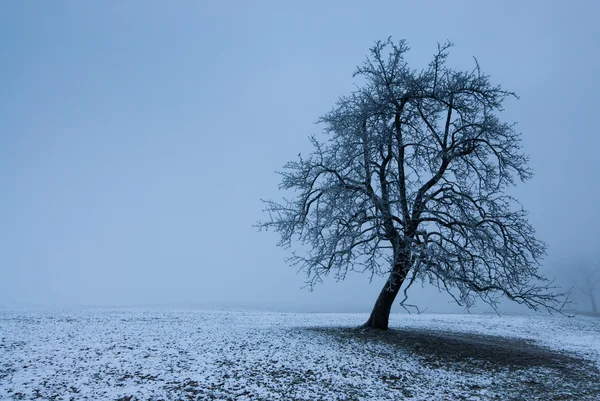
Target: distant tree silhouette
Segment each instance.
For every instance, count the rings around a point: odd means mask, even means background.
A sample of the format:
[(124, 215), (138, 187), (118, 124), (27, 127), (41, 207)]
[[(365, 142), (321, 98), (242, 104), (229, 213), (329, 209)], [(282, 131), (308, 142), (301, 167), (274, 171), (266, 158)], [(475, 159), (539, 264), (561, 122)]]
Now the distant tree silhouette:
[(591, 304), (591, 311), (594, 313), (598, 313), (598, 309), (596, 299), (596, 297), (600, 291), (600, 266), (594, 267), (589, 264), (581, 264), (575, 268), (573, 282), (576, 288), (590, 300)]

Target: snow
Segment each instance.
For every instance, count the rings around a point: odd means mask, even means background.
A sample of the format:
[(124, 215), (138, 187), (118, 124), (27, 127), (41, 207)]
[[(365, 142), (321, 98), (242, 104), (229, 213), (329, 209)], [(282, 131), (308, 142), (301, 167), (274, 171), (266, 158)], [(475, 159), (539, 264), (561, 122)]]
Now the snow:
[[(73, 309), (69, 310), (0, 310), (0, 399), (153, 400), (197, 399), (234, 400), (343, 399), (376, 400), (410, 399), (415, 400), (460, 399), (483, 400), (502, 395), (496, 384), (504, 375), (512, 380), (518, 380), (508, 369), (489, 373), (476, 370), (455, 369), (451, 366), (426, 363), (417, 354), (394, 347), (387, 343), (332, 335), (322, 328), (356, 327), (368, 317), (363, 314), (315, 314), (236, 311), (101, 309)], [(480, 315), (392, 315), (391, 328), (433, 330), (491, 335), (530, 340), (539, 345), (587, 359), (600, 368), (600, 320), (586, 317), (512, 316)]]
[(600, 367), (600, 319), (582, 316), (567, 317), (563, 316), (531, 315), (508, 315), (500, 316), (493, 314), (442, 314), (438, 315), (413, 315), (403, 316), (397, 320), (397, 326), (460, 332), (467, 332), (535, 341), (539, 345), (545, 346), (552, 349), (576, 354), (594, 362)]

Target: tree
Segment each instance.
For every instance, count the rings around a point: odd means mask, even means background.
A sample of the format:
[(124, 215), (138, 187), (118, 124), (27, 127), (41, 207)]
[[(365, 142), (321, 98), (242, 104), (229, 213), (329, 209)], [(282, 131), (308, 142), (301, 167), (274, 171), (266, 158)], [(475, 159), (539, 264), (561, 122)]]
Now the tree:
[(490, 83), (490, 77), (482, 73), (476, 59), (472, 71), (455, 71), (446, 64), (451, 42), (439, 46), (428, 67), (422, 70), (410, 69), (404, 57), (409, 48), (405, 41), (394, 42), (389, 39), (373, 46), (364, 64), (356, 69), (354, 76), (360, 78), (357, 89), (347, 96), (341, 97), (333, 109), (318, 120), (328, 139), (321, 141), (314, 137), (309, 138), (314, 149), (310, 155), (284, 165), (280, 189), (294, 191), (294, 199), (264, 202), (270, 219), (259, 223), (259, 228), (272, 229), (281, 235), (278, 245), (289, 248), (295, 240), (304, 246), (305, 252), (295, 251), (287, 261), (306, 273), (308, 284), (312, 286), (331, 272), (342, 280), (350, 269), (388, 276), (365, 326), (387, 330), (391, 306), (405, 283), (403, 305), (407, 298), (407, 290), (417, 280), (429, 282), (448, 292), (458, 304), (470, 307), (477, 297), (495, 307), (502, 296), (535, 309), (557, 310), (561, 308), (560, 297), (538, 271), (546, 246), (534, 236), (534, 230), (526, 218), (527, 212), (505, 191), (518, 180), (524, 181), (532, 175), (520, 146), (520, 137), (513, 125), (501, 121), (497, 116), (505, 99), (516, 95)]
[(593, 314), (598, 312), (596, 300), (596, 294), (600, 288), (600, 268), (598, 267), (594, 268), (588, 264), (581, 264), (576, 269), (576, 278), (573, 282), (576, 288), (590, 300)]

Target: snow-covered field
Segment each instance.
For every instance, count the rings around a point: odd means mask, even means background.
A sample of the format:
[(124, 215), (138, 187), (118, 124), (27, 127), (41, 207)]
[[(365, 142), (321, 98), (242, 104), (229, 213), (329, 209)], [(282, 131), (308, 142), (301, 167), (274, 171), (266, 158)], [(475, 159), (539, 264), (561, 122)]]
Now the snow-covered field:
[[(74, 310), (0, 310), (0, 399), (105, 400), (499, 400), (600, 400), (600, 319), (577, 317), (466, 315), (393, 315), (390, 332), (361, 331), (354, 329), (368, 317), (360, 314), (312, 314), (224, 311), (172, 310)], [(488, 336), (504, 336), (504, 340)]]

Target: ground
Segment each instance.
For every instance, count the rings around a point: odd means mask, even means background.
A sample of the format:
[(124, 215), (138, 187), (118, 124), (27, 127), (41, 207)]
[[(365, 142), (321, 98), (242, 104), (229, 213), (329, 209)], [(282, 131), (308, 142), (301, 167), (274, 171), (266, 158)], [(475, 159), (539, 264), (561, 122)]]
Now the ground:
[(392, 315), (390, 332), (357, 329), (368, 316), (359, 314), (302, 314), (232, 311), (71, 309), (67, 310), (0, 310), (0, 399), (89, 400), (475, 400), (600, 400), (600, 320), (592, 317), (464, 315)]

